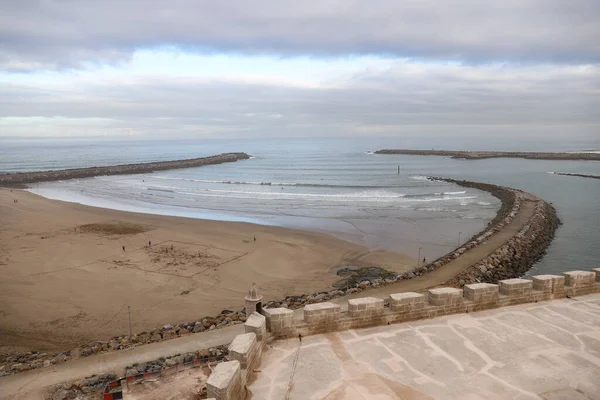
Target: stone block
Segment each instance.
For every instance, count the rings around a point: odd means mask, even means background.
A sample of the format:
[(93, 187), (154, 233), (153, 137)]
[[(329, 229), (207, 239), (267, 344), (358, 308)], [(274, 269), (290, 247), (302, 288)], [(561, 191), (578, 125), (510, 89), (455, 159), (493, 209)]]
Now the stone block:
[(591, 271), (581, 271), (577, 270), (575, 271), (569, 271), (562, 274), (565, 276), (565, 285), (570, 287), (577, 288), (582, 287), (593, 286), (596, 280), (596, 273)]
[(334, 321), (339, 319), (341, 309), (340, 305), (329, 302), (325, 302), (321, 303), (318, 303), (306, 305), (304, 308), (304, 321), (307, 323), (316, 323)]
[(238, 399), (241, 393), (237, 393), (241, 385), (241, 367), (239, 361), (234, 360), (217, 364), (207, 381), (207, 393), (208, 397), (212, 397), (218, 400), (231, 400)]
[(248, 333), (252, 332), (255, 333), (258, 341), (262, 341), (266, 335), (266, 317), (256, 312), (250, 314), (247, 319), (245, 323), (245, 332)]
[(537, 275), (532, 277), (533, 283), (533, 289), (546, 293), (555, 294), (560, 293), (564, 291), (565, 276), (545, 274), (547, 275)]
[(533, 285), (533, 281), (531, 280), (517, 278), (504, 280), (499, 281), (500, 293), (504, 295), (511, 296), (522, 296), (529, 293), (532, 289)]
[(268, 308), (263, 310), (266, 319), (267, 329), (271, 332), (276, 333), (282, 330), (292, 327), (293, 323), (293, 318), (294, 312), (286, 308)]
[(390, 309), (395, 312), (400, 312), (409, 311), (417, 309), (422, 309), (425, 305), (426, 301), (426, 297), (424, 294), (413, 292), (407, 292), (401, 293), (391, 294), (389, 299)]
[(348, 301), (348, 313), (350, 317), (366, 317), (380, 315), (383, 313), (383, 309), (384, 303), (383, 299), (372, 297), (367, 297), (363, 298), (352, 299)]
[(430, 289), (428, 292), (428, 300), (430, 304), (437, 306), (445, 306), (461, 304), (463, 296), (463, 290), (455, 288), (438, 288), (436, 289)]
[(595, 281), (599, 283), (600, 283), (600, 268), (596, 268), (594, 269), (591, 270), (595, 273)]
[(468, 300), (476, 302), (484, 302), (493, 301), (498, 299), (499, 292), (499, 288), (497, 284), (481, 283), (474, 284), (468, 284), (463, 287), (463, 291), (464, 297)]
[(228, 349), (229, 351), (229, 355), (240, 363), (242, 369), (247, 368), (249, 362), (252, 355), (257, 347), (257, 338), (255, 333), (251, 332), (249, 333), (241, 334), (236, 336), (230, 345)]

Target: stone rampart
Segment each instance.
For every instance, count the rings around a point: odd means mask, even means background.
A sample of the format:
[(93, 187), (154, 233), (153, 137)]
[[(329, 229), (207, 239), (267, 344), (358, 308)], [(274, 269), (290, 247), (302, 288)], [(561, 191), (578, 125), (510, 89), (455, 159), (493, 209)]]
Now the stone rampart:
[[(246, 386), (252, 375), (255, 368), (259, 365), (263, 349), (267, 339), (266, 330), (266, 324), (267, 320), (264, 316), (255, 312), (248, 317), (248, 319), (245, 324), (245, 331), (246, 333), (236, 336), (228, 348), (231, 361), (221, 363), (217, 365), (207, 380), (207, 390), (208, 398), (213, 398), (216, 400), (238, 400), (246, 398)], [(271, 315), (280, 316), (276, 312)]]
[(384, 299), (370, 297), (348, 300), (348, 311), (341, 311), (341, 306), (330, 302), (307, 305), (304, 309), (304, 320), (295, 320), (293, 311), (285, 308), (267, 309), (263, 310), (269, 332), (276, 338), (289, 338), (342, 330), (360, 328), (377, 325), (395, 323), (459, 313), (470, 312), (518, 304), (550, 300), (557, 298), (578, 296), (593, 293), (600, 293), (600, 267), (591, 271), (570, 271), (560, 275), (540, 275), (527, 279), (516, 278), (501, 280), (496, 284), (484, 283), (467, 284), (461, 289), (450, 287), (434, 288), (425, 293), (403, 293), (391, 294), (384, 306)]

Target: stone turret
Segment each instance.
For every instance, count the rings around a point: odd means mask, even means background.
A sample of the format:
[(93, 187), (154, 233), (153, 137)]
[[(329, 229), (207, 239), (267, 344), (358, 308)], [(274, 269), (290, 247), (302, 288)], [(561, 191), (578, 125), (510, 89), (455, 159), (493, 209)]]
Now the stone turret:
[(245, 296), (245, 311), (247, 316), (251, 315), (254, 311), (260, 313), (262, 309), (262, 302), (263, 296), (258, 294), (255, 283), (253, 283), (251, 288), (247, 296)]

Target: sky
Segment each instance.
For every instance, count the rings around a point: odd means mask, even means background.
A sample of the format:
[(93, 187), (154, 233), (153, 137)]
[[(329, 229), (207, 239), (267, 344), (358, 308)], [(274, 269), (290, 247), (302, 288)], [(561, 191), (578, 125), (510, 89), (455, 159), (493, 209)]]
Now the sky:
[(11, 137), (97, 136), (151, 138), (211, 138), (444, 136), (546, 139), (600, 139), (600, 1), (596, 0), (385, 0), (254, 1), (154, 0), (9, 0), (0, 2), (0, 136)]

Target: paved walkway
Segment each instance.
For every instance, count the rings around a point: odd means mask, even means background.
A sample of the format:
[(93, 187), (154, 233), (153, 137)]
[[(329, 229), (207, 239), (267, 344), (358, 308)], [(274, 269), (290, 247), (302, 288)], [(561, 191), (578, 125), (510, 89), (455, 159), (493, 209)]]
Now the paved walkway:
[(275, 400), (288, 399), (295, 400), (438, 399), (502, 400), (507, 399), (585, 400), (600, 399), (600, 293), (575, 298), (507, 307), (467, 314), (459, 314), (427, 320), (304, 337), (299, 351), (298, 339), (276, 341), (263, 352), (261, 366), (249, 388), (254, 399)]
[(226, 328), (189, 335), (174, 339), (140, 346), (133, 349), (106, 353), (82, 358), (46, 368), (42, 368), (0, 378), (0, 399), (41, 399), (44, 388), (62, 382), (79, 379), (95, 374), (112, 372), (122, 375), (126, 367), (135, 363), (140, 363), (170, 356), (230, 343), (236, 335), (244, 333), (244, 324), (237, 324)]

